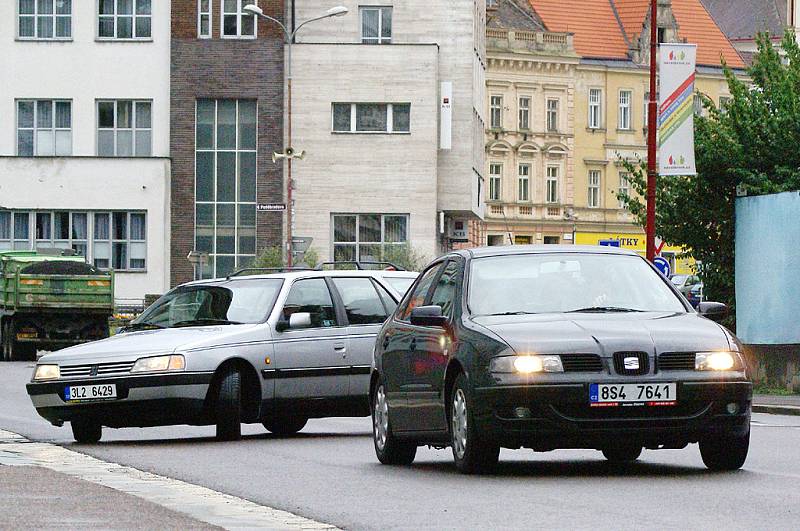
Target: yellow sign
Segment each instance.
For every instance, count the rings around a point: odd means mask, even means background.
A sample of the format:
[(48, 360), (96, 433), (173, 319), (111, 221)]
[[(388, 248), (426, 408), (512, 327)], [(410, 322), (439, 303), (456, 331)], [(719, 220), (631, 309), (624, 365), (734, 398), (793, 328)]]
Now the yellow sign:
[[(608, 233), (576, 232), (575, 237), (575, 244), (580, 245), (610, 245), (619, 242), (613, 246), (635, 251), (644, 257), (646, 253), (646, 237), (644, 233)], [(680, 258), (679, 256), (685, 249), (675, 246), (664, 245), (661, 251), (661, 255), (669, 261), (672, 268), (672, 273), (677, 274), (691, 274), (695, 272), (695, 263), (694, 259), (688, 258)]]

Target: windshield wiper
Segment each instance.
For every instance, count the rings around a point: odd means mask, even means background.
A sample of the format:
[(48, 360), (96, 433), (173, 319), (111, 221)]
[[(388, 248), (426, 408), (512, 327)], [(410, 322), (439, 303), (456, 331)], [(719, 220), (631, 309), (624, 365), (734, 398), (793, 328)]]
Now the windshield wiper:
[(601, 313), (624, 312), (641, 312), (645, 310), (636, 309), (623, 307), (603, 306), (596, 306), (592, 307), (580, 308), (578, 309), (566, 311), (562, 313)]
[(217, 319), (206, 318), (202, 319), (198, 319), (181, 321), (176, 323), (171, 326), (172, 328), (185, 327), (195, 326), (214, 325), (232, 325), (243, 324), (239, 322), (222, 319)]
[(158, 324), (147, 322), (138, 322), (129, 324), (123, 327), (120, 331), (122, 333), (138, 330), (155, 329), (162, 329), (166, 327)]
[(537, 312), (519, 311), (510, 311), (508, 312), (502, 312), (498, 313), (486, 314), (488, 316), (501, 316), (522, 315), (535, 315), (536, 313)]

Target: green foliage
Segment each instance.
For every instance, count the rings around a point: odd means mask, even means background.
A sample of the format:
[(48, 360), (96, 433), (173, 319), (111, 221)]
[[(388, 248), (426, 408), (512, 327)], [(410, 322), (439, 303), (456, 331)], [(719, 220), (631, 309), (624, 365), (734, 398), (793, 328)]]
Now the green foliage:
[(383, 251), (383, 261), (390, 262), (409, 271), (420, 271), (430, 260), (407, 243), (400, 245), (385, 245)]
[[(708, 97), (701, 95), (708, 116), (695, 116), (696, 176), (659, 176), (656, 194), (656, 233), (669, 244), (687, 247), (687, 255), (702, 262), (701, 274), (708, 299), (724, 302), (734, 309), (735, 299), (734, 284), (735, 199), (737, 186), (743, 186), (751, 196), (800, 189), (800, 55), (800, 50), (792, 30), (787, 30), (781, 44), (786, 61), (772, 44), (768, 33), (757, 36), (758, 51), (747, 73), (753, 83), (739, 79), (723, 60), (723, 70), (732, 99), (724, 109), (718, 109)], [(632, 194), (617, 194), (643, 226), (646, 219), (646, 165), (639, 161), (621, 161), (630, 173)], [(735, 326), (733, 310), (728, 325)]]
[(284, 267), (285, 264), (283, 256), (283, 251), (281, 246), (274, 246), (272, 247), (267, 247), (254, 259), (249, 267), (256, 268), (279, 268)]
[(302, 260), (302, 264), (310, 268), (316, 268), (320, 261), (319, 256), (315, 248), (309, 248), (303, 255)]

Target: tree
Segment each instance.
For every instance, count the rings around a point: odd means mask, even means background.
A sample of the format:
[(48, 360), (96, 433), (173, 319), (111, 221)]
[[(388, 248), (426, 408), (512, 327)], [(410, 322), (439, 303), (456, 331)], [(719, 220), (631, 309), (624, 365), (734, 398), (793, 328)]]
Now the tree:
[[(685, 246), (687, 255), (703, 263), (700, 272), (707, 298), (727, 303), (733, 310), (735, 306), (734, 274), (735, 204), (737, 186), (743, 187), (750, 196), (800, 189), (800, 55), (800, 50), (793, 31), (787, 30), (778, 50), (772, 45), (769, 34), (758, 34), (758, 51), (746, 72), (750, 82), (738, 78), (723, 60), (722, 66), (732, 100), (723, 108), (717, 108), (709, 98), (700, 93), (707, 116), (695, 116), (695, 141), (697, 176), (659, 176), (656, 194), (656, 234), (671, 245)], [(646, 218), (646, 167), (640, 159), (636, 163), (621, 161), (631, 174), (630, 181), (634, 194), (617, 194), (643, 226)], [(735, 326), (732, 310), (728, 325)]]
[[(282, 268), (286, 266), (284, 258), (284, 254), (281, 246), (266, 247), (259, 255), (254, 258), (249, 267), (256, 268)], [(310, 248), (303, 254), (301, 263), (296, 261), (296, 266), (315, 268), (319, 262), (319, 256), (317, 252), (314, 248)]]

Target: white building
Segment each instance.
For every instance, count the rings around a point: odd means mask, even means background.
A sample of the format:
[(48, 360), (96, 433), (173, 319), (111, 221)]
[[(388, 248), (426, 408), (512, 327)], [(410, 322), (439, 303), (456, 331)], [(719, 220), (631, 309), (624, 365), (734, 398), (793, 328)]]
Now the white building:
[[(312, 246), (324, 260), (376, 260), (389, 255), (380, 251), (395, 244), (409, 244), (415, 251), (431, 258), (451, 248), (454, 242), (465, 239), (467, 221), (483, 218), (483, 108), (485, 80), (485, 0), (455, 0), (433, 3), (419, 0), (360, 2), (348, 0), (334, 2), (350, 9), (347, 15), (309, 24), (301, 29), (293, 49), (293, 148), (306, 151), (306, 158), (293, 164), (295, 215), (293, 235), (313, 238)], [(321, 13), (328, 6), (317, 1), (297, 0), (294, 7), (298, 24)]]
[(145, 0), (116, 1), (6, 0), (0, 3), (0, 114), (0, 249), (31, 249), (39, 247), (70, 247), (85, 255), (91, 264), (116, 271), (116, 298), (141, 299), (147, 293), (163, 293), (169, 286), (169, 144), (170, 2)]

